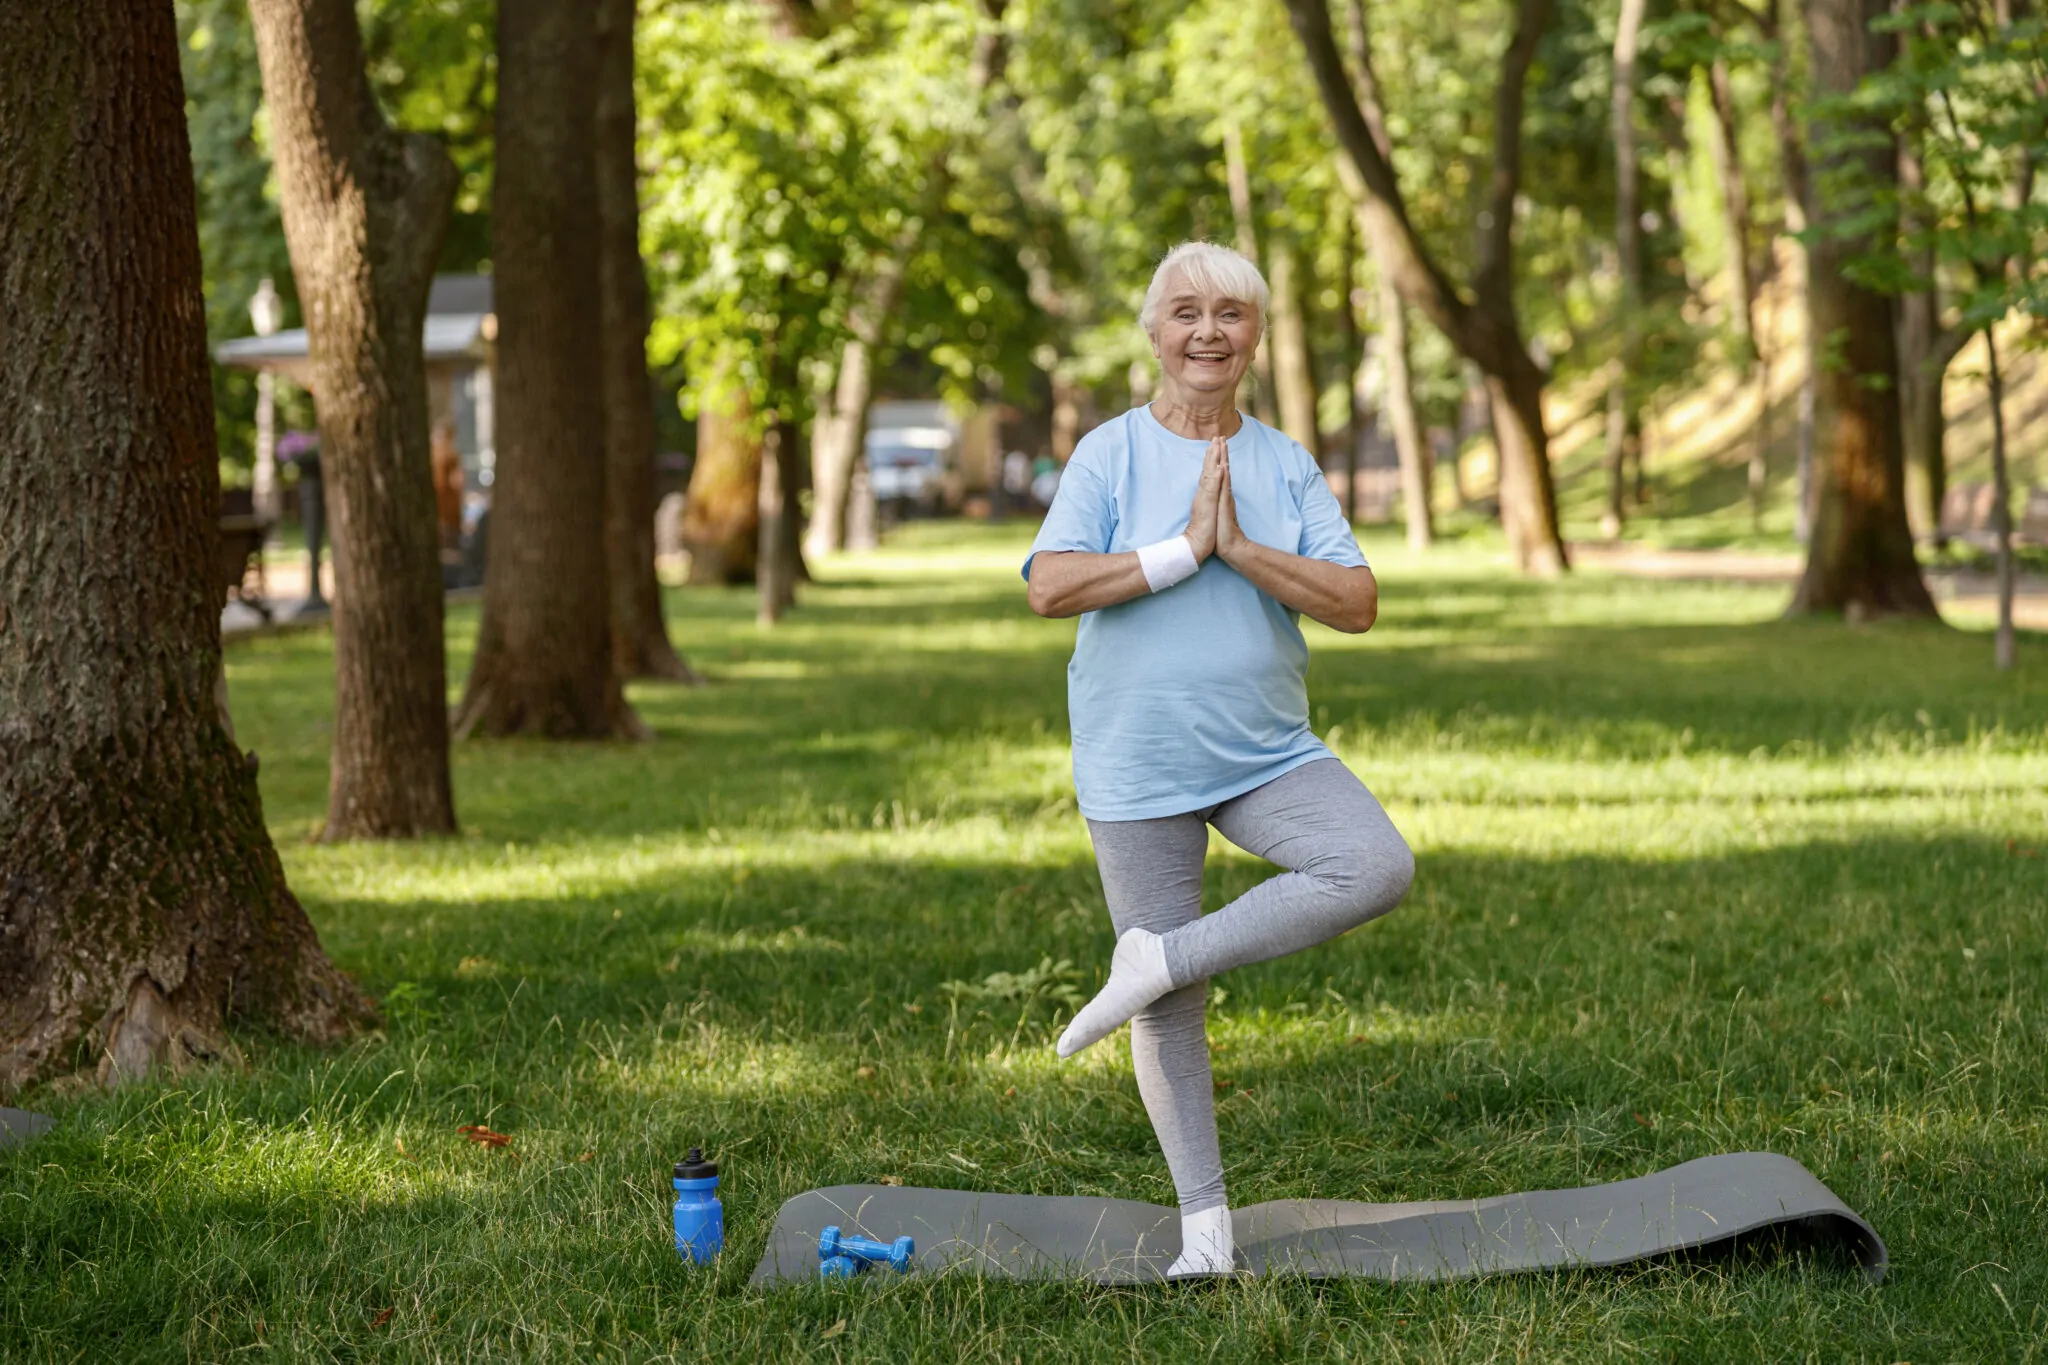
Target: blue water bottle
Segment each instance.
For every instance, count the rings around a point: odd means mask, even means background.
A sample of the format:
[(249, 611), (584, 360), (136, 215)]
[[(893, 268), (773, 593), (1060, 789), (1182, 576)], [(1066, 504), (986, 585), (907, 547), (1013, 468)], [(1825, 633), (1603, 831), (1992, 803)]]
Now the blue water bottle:
[(718, 1170), (716, 1164), (705, 1160), (700, 1148), (692, 1147), (685, 1161), (675, 1164), (673, 1175), (677, 1196), (673, 1209), (675, 1243), (678, 1254), (699, 1263), (709, 1262), (723, 1247), (723, 1210), (716, 1193)]

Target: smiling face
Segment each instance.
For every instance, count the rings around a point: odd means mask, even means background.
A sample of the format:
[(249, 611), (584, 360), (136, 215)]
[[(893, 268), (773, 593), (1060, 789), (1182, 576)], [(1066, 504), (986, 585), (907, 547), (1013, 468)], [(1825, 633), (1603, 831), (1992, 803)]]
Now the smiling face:
[(1178, 272), (1163, 292), (1151, 340), (1168, 396), (1176, 390), (1185, 395), (1233, 400), (1239, 383), (1252, 362), (1262, 327), (1256, 306), (1249, 301), (1200, 291)]

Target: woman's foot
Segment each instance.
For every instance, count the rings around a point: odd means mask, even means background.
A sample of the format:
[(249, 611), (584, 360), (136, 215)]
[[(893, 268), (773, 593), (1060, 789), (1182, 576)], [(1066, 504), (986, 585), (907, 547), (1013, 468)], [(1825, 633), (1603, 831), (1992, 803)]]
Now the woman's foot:
[(1077, 1013), (1057, 1042), (1058, 1056), (1067, 1059), (1111, 1033), (1173, 988), (1168, 972), (1162, 937), (1149, 931), (1134, 927), (1120, 937), (1113, 955), (1109, 979), (1099, 993)]
[(1166, 1277), (1172, 1279), (1231, 1274), (1234, 1270), (1234, 1239), (1229, 1209), (1224, 1205), (1184, 1215), (1182, 1219), (1183, 1251), (1167, 1270)]

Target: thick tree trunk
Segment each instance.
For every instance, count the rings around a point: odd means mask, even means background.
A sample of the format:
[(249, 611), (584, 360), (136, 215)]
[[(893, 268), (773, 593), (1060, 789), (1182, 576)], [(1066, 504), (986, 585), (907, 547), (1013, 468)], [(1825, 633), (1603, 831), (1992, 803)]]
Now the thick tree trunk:
[(1385, 254), (1378, 267), (1390, 272), (1403, 299), (1427, 316), (1460, 352), (1480, 368), (1501, 397), (1513, 433), (1503, 449), (1503, 523), (1519, 565), (1530, 573), (1556, 573), (1569, 566), (1558, 523), (1541, 403), (1545, 377), (1522, 341), (1513, 295), (1513, 228), (1521, 167), (1521, 139), (1527, 77), (1550, 12), (1549, 0), (1520, 0), (1515, 31), (1503, 55), (1495, 99), (1495, 139), (1486, 210), (1481, 218), (1470, 300), (1453, 285), (1409, 221), (1390, 157), (1382, 151), (1332, 37), (1325, 0), (1287, 0), (1287, 7), (1341, 145), (1360, 173)]
[(454, 163), (433, 137), (395, 132), (380, 114), (365, 75), (362, 43), (352, 0), (254, 0), (251, 10), (266, 93), (285, 233), (308, 327), (312, 384), (321, 430), (324, 509), (333, 519), (336, 586), (333, 619), (337, 706), (326, 839), (411, 837), (454, 831), (438, 532), (430, 458), (422, 332), (429, 286), (458, 179)]
[(137, 0), (80, 5), (0, 0), (0, 411), (0, 744), (0, 1098), (54, 1074), (95, 1066), (107, 1083), (229, 1052), (225, 1024), (245, 1014), (290, 1037), (333, 1039), (369, 1015), (369, 1005), (327, 958), (287, 884), (265, 826), (255, 776), (216, 718), (221, 596), (216, 580), (218, 485), (191, 164), (171, 7)]
[(605, 543), (606, 464), (601, 392), (599, 226), (594, 150), (595, 33), (591, 12), (580, 0), (503, 0), (499, 7), (497, 138), (493, 223), (499, 328), (497, 468), (483, 610), (476, 653), (457, 721), (459, 733), (593, 737), (644, 733), (623, 697), (613, 660)]
[(1274, 234), (1270, 246), (1272, 299), (1270, 337), (1274, 383), (1277, 393), (1281, 429), (1314, 456), (1319, 455), (1320, 444), (1316, 410), (1316, 386), (1303, 310), (1300, 263), (1294, 244), (1282, 234)]
[(648, 291), (640, 248), (634, 81), (634, 33), (636, 0), (599, 0), (596, 6), (597, 76), (595, 96), (596, 184), (600, 232), (601, 345), (606, 483), (605, 542), (614, 666), (622, 679), (653, 678), (695, 683), (702, 682), (675, 651), (668, 637), (654, 561), (656, 432), (644, 344), (649, 325)]
[(701, 402), (697, 425), (697, 448), (681, 535), (691, 554), (690, 583), (740, 585), (755, 580), (758, 552), (762, 450), (744, 393), (730, 380), (710, 384)]
[[(1239, 126), (1234, 119), (1226, 119), (1223, 128), (1223, 145), (1228, 191), (1232, 207), (1236, 250), (1256, 266), (1260, 261), (1249, 173)], [(1276, 428), (1281, 422), (1277, 402), (1269, 317), (1267, 334), (1262, 334), (1253, 362), (1253, 410), (1259, 421)]]
[[(1811, 319), (1830, 361), (1818, 379), (1816, 418), (1816, 506), (1807, 562), (1790, 611), (1797, 613), (1849, 611), (1867, 615), (1937, 615), (1915, 559), (1904, 503), (1897, 358), (1889, 299), (1845, 277), (1844, 265), (1872, 248), (1868, 232), (1846, 226), (1865, 206), (1817, 199), (1807, 213), (1818, 230), (1809, 242)], [(1887, 67), (1897, 44), (1891, 34), (1872, 32), (1869, 24), (1889, 11), (1886, 0), (1805, 0), (1815, 97), (1848, 96), (1864, 76)], [(1862, 116), (1825, 112), (1811, 116), (1810, 146), (1827, 150), (1813, 182), (1835, 184), (1852, 170), (1866, 186), (1895, 183), (1896, 165), (1888, 130), (1881, 124), (1855, 126)]]

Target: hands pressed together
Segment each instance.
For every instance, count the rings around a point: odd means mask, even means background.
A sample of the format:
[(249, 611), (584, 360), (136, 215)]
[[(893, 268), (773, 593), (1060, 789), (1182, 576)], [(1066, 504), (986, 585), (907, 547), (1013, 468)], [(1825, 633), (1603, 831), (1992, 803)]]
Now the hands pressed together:
[(1249, 543), (1238, 523), (1230, 480), (1230, 470), (1227, 440), (1219, 436), (1211, 440), (1206, 451), (1196, 494), (1192, 504), (1186, 536), (1199, 564), (1213, 554), (1234, 565)]

